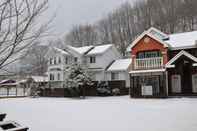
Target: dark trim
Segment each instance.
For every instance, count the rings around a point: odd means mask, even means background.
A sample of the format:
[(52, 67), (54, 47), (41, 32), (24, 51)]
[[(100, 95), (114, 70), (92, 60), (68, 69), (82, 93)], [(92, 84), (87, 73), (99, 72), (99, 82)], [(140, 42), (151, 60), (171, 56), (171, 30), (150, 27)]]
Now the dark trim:
[[(135, 76), (129, 75), (131, 76), (130, 79), (131, 84), (130, 91), (131, 89), (130, 96), (130, 97), (137, 98), (165, 98), (167, 97), (166, 82), (165, 72), (164, 72), (160, 75), (153, 75), (139, 76)], [(142, 95), (142, 91), (141, 84), (143, 83), (140, 83), (143, 78), (144, 82), (148, 84), (148, 85), (152, 85), (153, 91), (153, 95), (149, 96)]]

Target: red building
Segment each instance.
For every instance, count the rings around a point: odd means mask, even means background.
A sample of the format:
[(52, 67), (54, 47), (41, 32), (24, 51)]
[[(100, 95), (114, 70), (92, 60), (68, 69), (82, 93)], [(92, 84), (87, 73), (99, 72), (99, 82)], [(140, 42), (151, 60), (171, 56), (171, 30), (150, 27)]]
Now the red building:
[(150, 28), (150, 29), (142, 33), (127, 49), (131, 52), (132, 64), (132, 69), (130, 72), (130, 76), (131, 86), (130, 93), (131, 97), (163, 97), (179, 95), (197, 95), (197, 45), (197, 31), (176, 34), (168, 35), (154, 28)]

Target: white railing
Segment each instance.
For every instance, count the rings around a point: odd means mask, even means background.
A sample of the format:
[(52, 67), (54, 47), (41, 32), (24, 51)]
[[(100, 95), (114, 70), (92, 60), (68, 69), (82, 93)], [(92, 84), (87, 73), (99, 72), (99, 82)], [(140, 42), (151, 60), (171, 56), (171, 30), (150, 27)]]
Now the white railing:
[(135, 67), (133, 68), (138, 69), (150, 69), (159, 68), (163, 67), (163, 58), (161, 57), (154, 57), (152, 58), (147, 58), (139, 59), (135, 59), (134, 64)]

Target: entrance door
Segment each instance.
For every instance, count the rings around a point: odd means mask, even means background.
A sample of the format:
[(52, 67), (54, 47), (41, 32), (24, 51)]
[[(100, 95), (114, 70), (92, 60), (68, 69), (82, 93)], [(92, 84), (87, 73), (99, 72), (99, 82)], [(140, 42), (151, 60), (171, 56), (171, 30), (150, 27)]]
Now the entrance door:
[(195, 75), (192, 75), (192, 91), (193, 93), (197, 93), (197, 74), (193, 74)]
[(181, 76), (179, 75), (173, 75), (171, 76), (172, 86), (171, 84), (172, 88), (172, 93), (181, 93)]
[(190, 69), (191, 65), (190, 63), (184, 63), (183, 68), (183, 70), (182, 81), (183, 79), (182, 84), (182, 93), (185, 94), (191, 94), (192, 92), (192, 83), (191, 85), (192, 81), (192, 77), (191, 79), (192, 76), (191, 71), (191, 67)]

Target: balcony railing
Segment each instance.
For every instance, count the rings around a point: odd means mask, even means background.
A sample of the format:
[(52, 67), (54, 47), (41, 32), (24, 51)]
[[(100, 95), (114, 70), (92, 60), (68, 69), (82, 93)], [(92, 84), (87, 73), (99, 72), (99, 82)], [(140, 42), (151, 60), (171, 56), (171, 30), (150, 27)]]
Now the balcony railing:
[(149, 69), (162, 68), (163, 66), (163, 58), (161, 57), (154, 57), (152, 58), (147, 58), (139, 59), (135, 59), (134, 64), (134, 69)]

